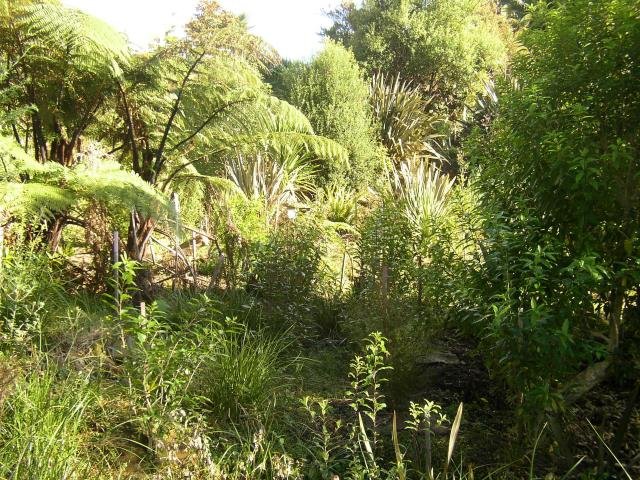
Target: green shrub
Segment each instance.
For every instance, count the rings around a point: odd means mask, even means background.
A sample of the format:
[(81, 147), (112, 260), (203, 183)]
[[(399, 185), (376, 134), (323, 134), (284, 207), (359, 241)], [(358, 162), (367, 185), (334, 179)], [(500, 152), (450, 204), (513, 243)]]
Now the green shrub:
[(349, 162), (333, 163), (323, 166), (323, 184), (346, 184), (350, 187), (359, 190), (366, 188), (381, 171), (384, 161), (384, 149), (379, 145), (375, 130), (367, 83), (352, 53), (341, 45), (328, 40), (322, 51), (316, 55), (308, 65), (293, 63), (280, 68), (277, 90), (290, 102), (302, 110), (309, 119), (316, 133), (335, 140), (347, 149), (349, 156)]
[(56, 269), (60, 269), (62, 264), (57, 257), (52, 257), (44, 253), (28, 247), (23, 247), (12, 251), (5, 258), (0, 260), (0, 341), (11, 344), (22, 343), (37, 336), (42, 330), (44, 324), (55, 315), (56, 310), (71, 303), (69, 299), (64, 293), (64, 284), (56, 273)]
[(285, 305), (300, 306), (306, 304), (322, 280), (322, 258), (324, 251), (322, 232), (313, 219), (302, 217), (293, 222), (283, 224), (272, 233), (266, 243), (258, 247), (254, 257), (252, 276), (249, 287), (254, 290), (263, 299), (278, 305)]

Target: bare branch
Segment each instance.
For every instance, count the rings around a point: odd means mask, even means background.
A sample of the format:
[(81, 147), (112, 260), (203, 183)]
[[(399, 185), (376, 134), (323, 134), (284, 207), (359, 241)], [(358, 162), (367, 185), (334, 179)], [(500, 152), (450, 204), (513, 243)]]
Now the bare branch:
[(160, 169), (163, 163), (162, 159), (167, 139), (173, 124), (174, 119), (178, 112), (184, 91), (184, 90), (189, 79), (194, 70), (204, 57), (206, 52), (203, 51), (190, 66), (183, 79), (180, 87), (177, 93), (177, 97), (174, 103), (173, 107), (166, 125), (158, 148), (156, 153), (156, 157), (153, 170), (154, 172), (154, 177), (158, 175)]

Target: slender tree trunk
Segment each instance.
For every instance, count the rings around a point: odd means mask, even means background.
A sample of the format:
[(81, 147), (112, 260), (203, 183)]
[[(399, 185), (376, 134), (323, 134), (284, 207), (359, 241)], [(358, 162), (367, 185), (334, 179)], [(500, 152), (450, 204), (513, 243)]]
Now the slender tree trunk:
[(418, 253), (417, 258), (418, 269), (417, 282), (418, 280), (417, 288), (418, 304), (422, 306), (423, 296), (423, 276), (422, 278), (423, 270), (422, 271), (423, 263), (423, 259), (421, 253)]
[(385, 258), (382, 261), (380, 277), (380, 302), (383, 319), (383, 333), (388, 339), (391, 335), (391, 331), (389, 315), (389, 301), (388, 297), (389, 293), (389, 267)]
[(611, 295), (611, 310), (609, 314), (609, 352), (612, 353), (618, 348), (620, 339), (620, 328), (623, 316), (625, 295), (624, 292), (624, 287), (618, 285), (613, 291)]
[(155, 225), (153, 219), (145, 217), (133, 212), (130, 218), (127, 239), (127, 255), (130, 259), (140, 263), (141, 267), (136, 271), (136, 283), (139, 290), (138, 298), (136, 298), (137, 304), (141, 301), (151, 301), (153, 295), (152, 280), (152, 273), (150, 269), (142, 266), (142, 262), (146, 251), (147, 246)]
[(615, 454), (619, 455), (621, 452), (631, 419), (631, 417), (638, 401), (640, 393), (640, 379), (636, 383), (627, 400), (625, 408), (616, 430), (612, 445), (612, 449)]
[(61, 240), (62, 236), (62, 232), (64, 227), (66, 223), (66, 217), (61, 214), (56, 214), (53, 219), (48, 226), (46, 233), (46, 242), (53, 253), (57, 250)]
[(23, 145), (21, 141), (21, 139), (16, 126), (15, 123), (12, 123), (11, 125), (13, 134), (16, 141), (20, 146), (21, 147), (23, 147)]

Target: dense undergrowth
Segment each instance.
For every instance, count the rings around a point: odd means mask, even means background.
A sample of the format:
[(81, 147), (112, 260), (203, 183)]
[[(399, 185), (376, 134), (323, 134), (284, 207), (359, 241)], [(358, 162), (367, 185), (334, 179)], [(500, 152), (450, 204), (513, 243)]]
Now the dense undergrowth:
[[(519, 438), (522, 428), (501, 417), (509, 411), (506, 386), (489, 378), (483, 367), (469, 376), (464, 372), (478, 367), (462, 356), (476, 349), (465, 345), (451, 366), (436, 356), (446, 355), (465, 334), (444, 320), (426, 327), (422, 322), (431, 310), (400, 298), (376, 312), (380, 291), (326, 292), (334, 285), (319, 260), (314, 271), (278, 257), (278, 282), (260, 281), (263, 276), (251, 274), (250, 292), (164, 293), (142, 313), (134, 304), (136, 263), (126, 259), (115, 265), (117, 282), (102, 296), (84, 294), (64, 266), (64, 259), (27, 248), (7, 251), (2, 268), (3, 337), (2, 342), (3, 401), (2, 455), (3, 474), (21, 478), (302, 478), (420, 478), (433, 468), (434, 476), (462, 478), (537, 478), (537, 472), (554, 468), (558, 445), (545, 435), (550, 426), (541, 422), (536, 436)], [(287, 229), (302, 228), (306, 240), (287, 244), (306, 263), (312, 250), (323, 259), (317, 233), (309, 236), (310, 223), (287, 225)], [(434, 375), (461, 375), (458, 389), (434, 377), (423, 382), (422, 375), (431, 368)], [(473, 375), (485, 376), (488, 384), (473, 393)], [(366, 336), (368, 328), (388, 331), (389, 340), (377, 332)], [(476, 442), (495, 442), (490, 453)], [(291, 288), (287, 296), (276, 296), (284, 286)]]
[(169, 36), (148, 51), (134, 53), (121, 35), (99, 20), (54, 1), (0, 2), (0, 477), (15, 479), (348, 479), (355, 480), (458, 479), (630, 479), (640, 475), (640, 327), (640, 187), (638, 145), (640, 122), (640, 5), (637, 0), (512, 1), (466, 0), (365, 2), (344, 5), (333, 13), (324, 50), (307, 63), (284, 61), (238, 17), (205, 0), (181, 38)]

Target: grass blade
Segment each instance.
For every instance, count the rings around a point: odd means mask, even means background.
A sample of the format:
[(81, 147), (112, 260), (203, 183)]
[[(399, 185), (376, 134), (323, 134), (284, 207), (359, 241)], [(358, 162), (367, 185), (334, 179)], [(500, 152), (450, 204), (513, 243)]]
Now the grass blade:
[(448, 469), (452, 456), (455, 446), (455, 444), (461, 423), (463, 412), (463, 403), (461, 402), (458, 408), (456, 416), (453, 422), (450, 434), (448, 450), (447, 456), (446, 471)]
[(404, 463), (402, 454), (400, 450), (398, 438), (397, 429), (396, 413), (395, 410), (393, 415), (392, 432), (392, 438), (396, 459), (397, 470), (398, 480), (406, 480), (406, 471)]
[(628, 479), (629, 480), (633, 480), (632, 478), (622, 463), (617, 457), (614, 453), (609, 447), (601, 436), (591, 422), (587, 418), (587, 421), (595, 433), (597, 437), (611, 455), (615, 460), (622, 470)]

